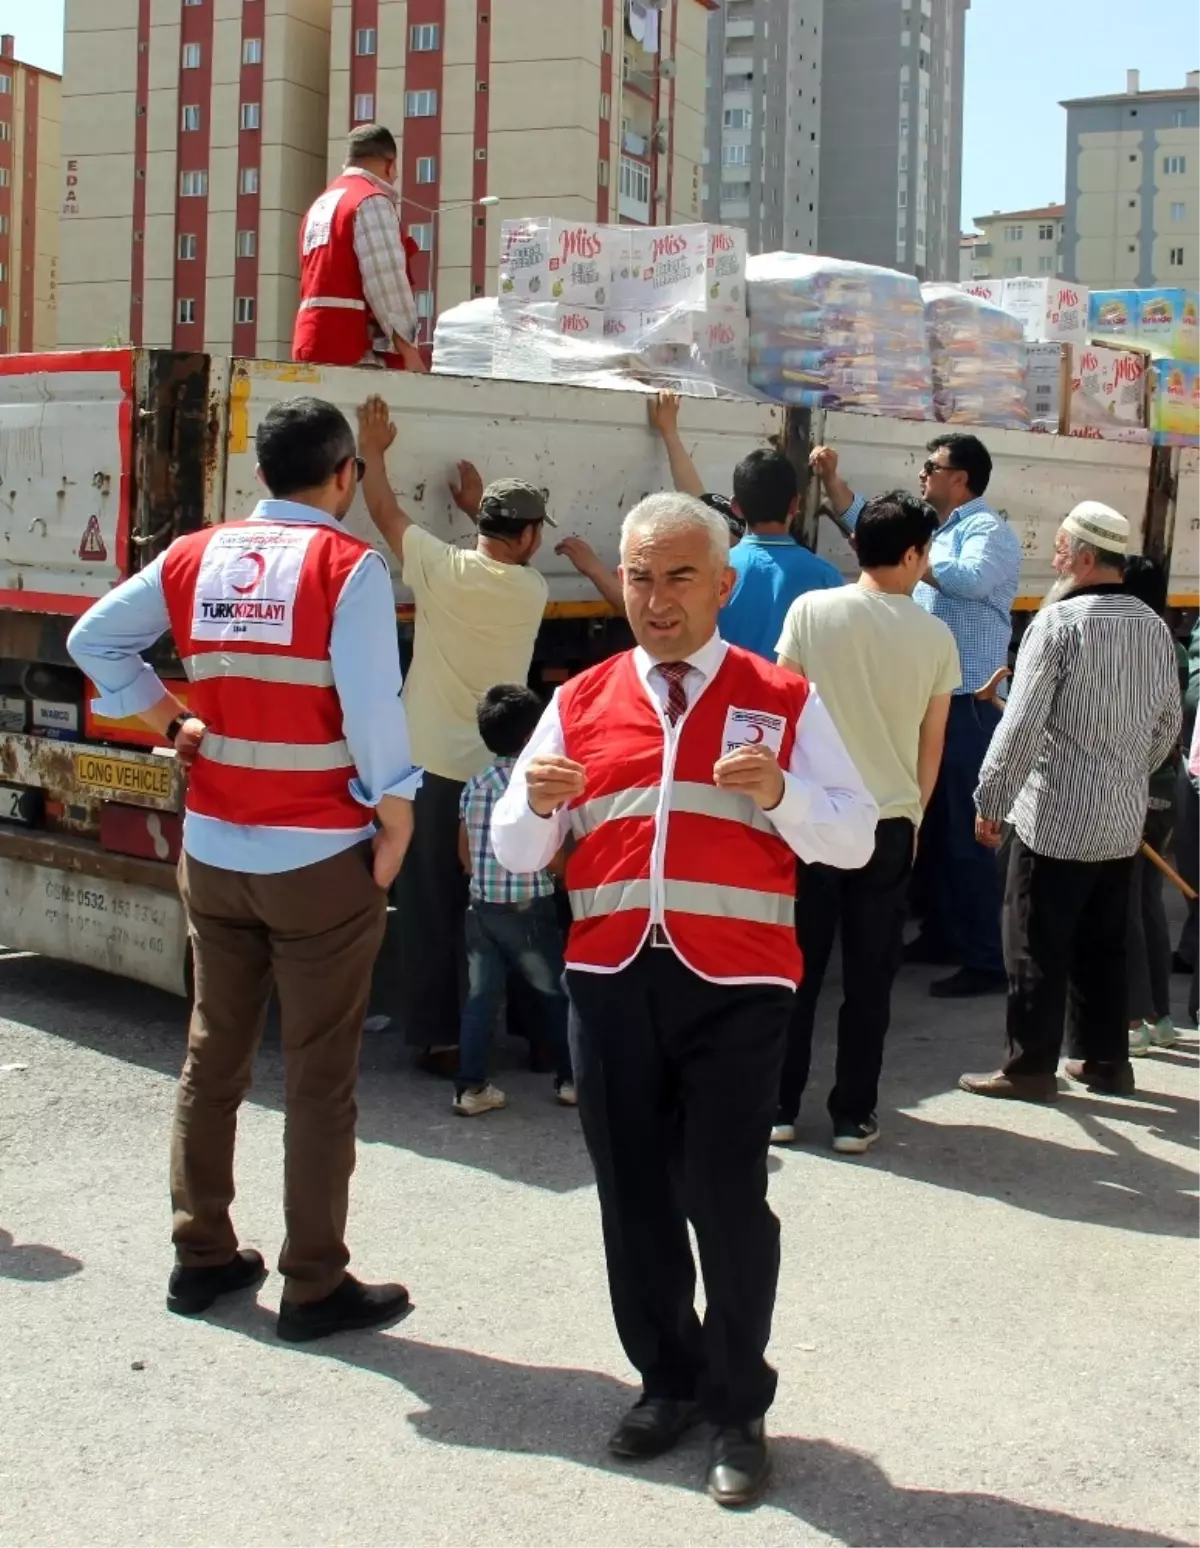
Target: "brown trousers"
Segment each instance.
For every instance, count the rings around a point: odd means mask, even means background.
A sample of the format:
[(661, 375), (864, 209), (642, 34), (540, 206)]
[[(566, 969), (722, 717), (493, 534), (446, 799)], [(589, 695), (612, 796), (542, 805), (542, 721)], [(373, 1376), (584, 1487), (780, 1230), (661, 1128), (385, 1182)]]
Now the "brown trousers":
[(350, 1178), (355, 1165), (355, 1094), (361, 1039), (373, 964), (385, 933), (386, 897), (373, 883), (368, 845), (358, 845), (328, 860), (285, 873), (247, 876), (182, 857), (178, 873), (194, 955), (195, 999), (174, 1121), (171, 1161), (173, 1236), (178, 1262), (192, 1267), (227, 1263), (238, 1247), (229, 1211), (234, 1195), (233, 1161), (238, 1108), (247, 1092), (273, 986), (279, 997), (285, 1074), (284, 1205), (286, 1237), (279, 1261), (286, 1299), (296, 1302), (322, 1299), (341, 1283), (349, 1257), (345, 1236)]

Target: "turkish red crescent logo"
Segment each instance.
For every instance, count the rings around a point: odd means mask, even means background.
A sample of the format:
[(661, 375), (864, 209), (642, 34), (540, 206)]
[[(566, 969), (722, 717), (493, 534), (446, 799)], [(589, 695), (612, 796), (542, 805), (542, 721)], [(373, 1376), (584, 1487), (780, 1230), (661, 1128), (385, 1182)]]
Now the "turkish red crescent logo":
[(266, 562), (263, 556), (255, 551), (249, 551), (239, 557), (238, 563), (250, 564), (254, 570), (254, 576), (248, 585), (232, 585), (232, 590), (239, 595), (246, 595), (256, 589), (261, 583), (265, 574)]
[(745, 742), (749, 745), (757, 745), (762, 743), (764, 739), (764, 731), (762, 727), (757, 725), (752, 725), (746, 728)]

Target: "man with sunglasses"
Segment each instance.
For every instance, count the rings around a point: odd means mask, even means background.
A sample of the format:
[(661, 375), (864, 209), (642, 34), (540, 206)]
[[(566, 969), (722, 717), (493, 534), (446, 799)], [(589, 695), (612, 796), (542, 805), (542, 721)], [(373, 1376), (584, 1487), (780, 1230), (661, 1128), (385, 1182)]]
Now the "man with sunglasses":
[[(298, 1342), (396, 1320), (409, 1301), (402, 1285), (366, 1286), (346, 1271), (345, 1223), (355, 1154), (355, 1084), (372, 968), (384, 931), (387, 890), (400, 869), (413, 829), (413, 798), (422, 780), (409, 751), (391, 581), (383, 557), (341, 527), (357, 491), (358, 469), (352, 428), (337, 408), (312, 397), (274, 405), (257, 430), (258, 475), (269, 493), (248, 519), (190, 533), (91, 608), (72, 630), (67, 648), (100, 691), (95, 708), (113, 719), (136, 716), (167, 741), (190, 770), (179, 877), (194, 958), (195, 998), (172, 1138), (171, 1185), (176, 1263), (168, 1284), (167, 1307), (185, 1316), (205, 1312), (219, 1296), (258, 1285), (266, 1271), (260, 1252), (239, 1246), (230, 1215), (236, 1121), (273, 990), (278, 995), (285, 1076), (283, 1293), (277, 1328), (281, 1339)], [(169, 629), (190, 682), (186, 704), (167, 689), (140, 654)]]
[[(931, 439), (919, 478), (921, 495), (937, 515), (939, 526), (932, 540), (927, 568), (913, 595), (916, 602), (948, 625), (959, 649), (963, 683), (952, 696), (940, 774), (922, 824), (914, 886), (925, 906), (922, 933), (906, 950), (906, 960), (958, 966), (956, 972), (931, 984), (930, 993), (947, 999), (1007, 991), (1000, 934), (1000, 886), (994, 855), (974, 840), (974, 793), (984, 756), (1001, 714), (997, 706), (978, 695), (1000, 667), (1006, 667), (1011, 636), (1011, 608), (1017, 592), (1023, 550), (1015, 531), (985, 500), (993, 465), (985, 445), (975, 436), (954, 431)], [(837, 451), (825, 446), (815, 448), (809, 462), (823, 484), (833, 514), (852, 529), (866, 502), (839, 476)]]

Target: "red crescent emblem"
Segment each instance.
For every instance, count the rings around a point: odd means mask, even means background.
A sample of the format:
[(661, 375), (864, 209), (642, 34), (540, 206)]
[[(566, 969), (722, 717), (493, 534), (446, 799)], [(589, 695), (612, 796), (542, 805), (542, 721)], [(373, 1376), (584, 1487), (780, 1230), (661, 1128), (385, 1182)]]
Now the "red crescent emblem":
[(232, 590), (239, 595), (246, 595), (256, 589), (261, 583), (265, 573), (266, 563), (264, 557), (256, 551), (250, 551), (240, 556), (238, 563), (248, 563), (252, 565), (255, 571), (253, 580), (248, 584), (243, 586), (232, 584)]
[(764, 731), (762, 727), (758, 725), (752, 725), (747, 728), (746, 732), (745, 741), (747, 745), (757, 745), (762, 743), (764, 739)]

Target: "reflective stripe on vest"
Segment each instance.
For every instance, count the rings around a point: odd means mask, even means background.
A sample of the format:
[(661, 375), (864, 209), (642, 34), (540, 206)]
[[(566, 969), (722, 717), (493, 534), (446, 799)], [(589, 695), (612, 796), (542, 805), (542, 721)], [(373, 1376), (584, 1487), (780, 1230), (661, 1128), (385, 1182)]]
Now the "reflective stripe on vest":
[(300, 302), (299, 311), (319, 309), (334, 309), (358, 311), (367, 311), (367, 304), (363, 301), (354, 298), (338, 297), (309, 297)]
[(236, 653), (215, 650), (180, 658), (189, 681), (199, 682), (228, 678), (244, 678), (271, 684), (287, 684), (311, 687), (334, 687), (334, 677), (331, 661), (246, 651)]
[[(746, 921), (768, 925), (791, 926), (794, 922), (794, 900), (791, 896), (707, 883), (666, 880), (663, 884), (664, 912)], [(569, 895), (573, 916), (578, 921), (608, 916), (614, 913), (650, 909), (650, 882), (648, 878), (626, 882), (606, 883), (596, 888), (572, 891)]]
[(299, 745), (254, 741), (207, 732), (201, 743), (200, 756), (215, 764), (271, 772), (325, 772), (354, 767), (348, 744), (343, 740), (320, 744)]
[[(706, 816), (742, 824), (757, 830), (773, 834), (777, 831), (751, 797), (704, 783), (678, 781), (671, 784), (669, 812)], [(651, 818), (656, 815), (659, 799), (659, 786), (631, 788), (587, 801), (570, 810), (570, 823), (576, 837), (581, 838), (593, 832), (605, 822), (631, 818)]]

